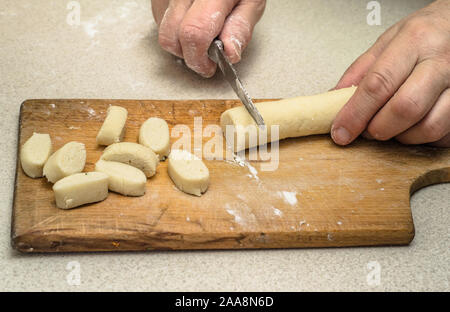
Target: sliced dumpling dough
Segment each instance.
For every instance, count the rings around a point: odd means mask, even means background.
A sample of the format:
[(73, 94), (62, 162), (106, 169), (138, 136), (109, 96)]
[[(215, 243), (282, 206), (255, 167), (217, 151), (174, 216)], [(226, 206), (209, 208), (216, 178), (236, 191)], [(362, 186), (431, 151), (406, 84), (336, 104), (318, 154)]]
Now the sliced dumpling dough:
[(49, 134), (34, 133), (23, 145), (21, 149), (20, 154), (21, 165), (23, 170), (29, 177), (36, 178), (43, 176), (43, 168), (45, 164), (51, 153), (52, 147), (51, 140)]
[[(233, 147), (235, 151), (239, 151), (243, 149), (250, 148), (280, 139), (318, 134), (324, 134), (330, 132), (333, 121), (340, 110), (348, 101), (355, 92), (356, 87), (351, 87), (311, 96), (304, 96), (276, 101), (263, 102), (255, 104), (264, 119), (267, 133), (261, 133), (262, 139), (258, 139), (261, 130), (244, 107), (240, 106), (226, 110), (221, 116), (221, 125), (223, 132), (226, 136), (227, 142), (229, 146)], [(272, 126), (279, 126), (279, 136), (271, 135)], [(231, 134), (226, 132), (231, 130)]]
[(121, 142), (123, 138), (125, 131), (125, 125), (128, 113), (126, 109), (122, 107), (118, 106), (110, 106), (107, 111), (107, 115), (97, 136), (97, 144), (102, 145), (109, 145), (115, 143)]
[(145, 146), (135, 143), (127, 142), (122, 142), (113, 144), (107, 147), (101, 157), (101, 159), (108, 161), (114, 161), (124, 163), (132, 166), (142, 170), (147, 177), (153, 176), (156, 172), (156, 168), (159, 161), (157, 155), (149, 148)]
[(71, 175), (60, 180), (54, 184), (53, 189), (55, 196), (56, 206), (62, 209), (68, 209), (80, 206), (85, 204), (92, 203), (104, 200), (108, 195), (108, 175), (98, 172), (87, 172), (85, 173), (79, 173)]
[(123, 163), (112, 161), (99, 160), (95, 166), (95, 171), (100, 172), (107, 174), (109, 178), (109, 190), (128, 196), (141, 196), (145, 194), (145, 191), (147, 179), (144, 173), (140, 170), (132, 166)]
[(74, 142), (69, 142), (62, 147), (50, 156), (44, 166), (43, 170), (43, 174), (47, 177), (48, 181), (54, 183), (63, 178), (72, 174), (81, 172), (84, 169), (86, 160), (86, 152), (84, 143)]
[(150, 148), (158, 155), (161, 160), (165, 159), (168, 155), (170, 150), (170, 139), (169, 128), (167, 123), (164, 119), (153, 117), (151, 117), (143, 123), (140, 129), (139, 138), (139, 143)]
[(172, 150), (168, 158), (168, 174), (178, 189), (186, 193), (201, 196), (208, 188), (210, 179), (208, 169), (201, 159), (187, 151), (175, 149), (177, 150)]

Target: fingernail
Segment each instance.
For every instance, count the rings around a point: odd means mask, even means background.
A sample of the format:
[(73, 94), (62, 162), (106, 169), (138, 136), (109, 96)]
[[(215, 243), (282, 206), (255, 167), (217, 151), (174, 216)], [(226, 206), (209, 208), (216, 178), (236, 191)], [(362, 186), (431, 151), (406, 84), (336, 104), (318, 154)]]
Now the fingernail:
[(343, 145), (345, 145), (349, 143), (351, 139), (350, 132), (349, 134), (348, 130), (343, 127), (338, 127), (337, 129), (333, 129), (332, 132), (332, 137), (334, 141), (338, 144)]

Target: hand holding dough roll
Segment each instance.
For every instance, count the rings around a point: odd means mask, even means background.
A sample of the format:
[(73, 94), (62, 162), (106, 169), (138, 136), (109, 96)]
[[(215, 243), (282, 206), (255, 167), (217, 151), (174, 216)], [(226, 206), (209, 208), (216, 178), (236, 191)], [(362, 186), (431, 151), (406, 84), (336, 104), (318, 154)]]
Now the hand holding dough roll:
[(21, 165), (23, 170), (29, 177), (36, 178), (43, 176), (43, 168), (45, 164), (51, 153), (52, 147), (51, 140), (49, 134), (44, 134), (34, 133), (23, 145), (21, 149), (20, 154)]
[(69, 209), (86, 204), (104, 200), (108, 195), (108, 177), (106, 174), (98, 172), (88, 172), (84, 173), (78, 173), (64, 178), (55, 183), (53, 187), (57, 207), (64, 209)]
[[(278, 138), (271, 138), (271, 125), (279, 125), (279, 139), (317, 134), (324, 134), (330, 132), (332, 123), (337, 114), (355, 92), (356, 87), (351, 87), (311, 96), (305, 96), (277, 101), (255, 103), (265, 122), (267, 134), (267, 140), (263, 141), (249, 140), (249, 129), (253, 128), (256, 131), (260, 131), (255, 122), (243, 106), (235, 107), (224, 112), (221, 116), (221, 126), (225, 135), (227, 125), (234, 126), (234, 141), (233, 145), (236, 151), (274, 141)], [(242, 138), (241, 144), (238, 143), (239, 137)]]
[(63, 178), (72, 174), (81, 172), (84, 168), (86, 160), (86, 154), (85, 145), (81, 143), (77, 142), (69, 142), (62, 147), (50, 156), (44, 166), (43, 170), (43, 174), (47, 177), (48, 181), (54, 183)]
[(97, 136), (97, 144), (102, 145), (108, 145), (122, 141), (125, 131), (125, 125), (128, 113), (126, 109), (122, 107), (118, 106), (110, 106), (107, 111), (107, 115)]

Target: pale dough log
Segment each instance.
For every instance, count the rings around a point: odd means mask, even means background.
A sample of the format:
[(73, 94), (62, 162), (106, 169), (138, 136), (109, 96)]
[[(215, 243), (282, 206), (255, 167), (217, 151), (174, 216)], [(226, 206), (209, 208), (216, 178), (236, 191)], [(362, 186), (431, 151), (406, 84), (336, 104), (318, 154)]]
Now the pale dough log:
[(97, 136), (96, 140), (98, 145), (109, 145), (115, 143), (121, 142), (123, 138), (125, 131), (125, 125), (128, 113), (126, 109), (122, 107), (118, 106), (110, 106), (107, 111), (107, 115)]
[(208, 169), (201, 159), (185, 150), (180, 150), (176, 149), (171, 151), (168, 158), (168, 174), (177, 187), (177, 188), (186, 193), (201, 196), (208, 188), (210, 179)]
[(156, 168), (159, 161), (157, 155), (149, 148), (145, 146), (135, 143), (127, 142), (122, 142), (120, 143), (115, 143), (107, 147), (101, 157), (101, 159), (109, 161), (114, 161), (124, 163), (130, 165), (139, 169), (143, 171), (147, 177), (153, 176), (156, 172)]
[(43, 177), (43, 168), (45, 164), (51, 153), (52, 147), (51, 140), (49, 134), (34, 133), (23, 145), (21, 149), (20, 154), (21, 165), (23, 170), (29, 177), (34, 178)]
[(64, 178), (55, 183), (53, 187), (57, 207), (64, 209), (69, 209), (86, 204), (104, 200), (108, 195), (108, 177), (106, 174), (98, 172), (89, 172), (85, 173), (77, 173)]
[(81, 172), (84, 168), (86, 160), (86, 152), (84, 143), (74, 142), (69, 142), (62, 147), (50, 156), (44, 166), (43, 171), (44, 176), (49, 180), (47, 181), (54, 183), (63, 178), (72, 174)]
[(139, 138), (139, 143), (152, 149), (159, 157), (162, 161), (169, 154), (170, 148), (170, 137), (168, 124), (165, 120), (160, 118), (152, 117), (145, 121), (142, 125), (140, 129)]
[[(337, 114), (355, 92), (356, 87), (353, 87), (336, 90), (321, 94), (310, 96), (305, 96), (275, 101), (255, 103), (265, 122), (268, 135), (268, 142), (272, 142), (271, 133), (271, 125), (279, 125), (279, 139), (319, 134), (330, 133), (332, 123)], [(227, 125), (235, 126), (236, 132), (234, 138), (234, 147), (236, 151), (267, 143), (266, 141), (261, 141), (256, 144), (249, 144), (249, 132), (244, 128), (250, 126), (255, 126), (256, 124), (245, 108), (242, 105), (225, 111), (221, 116), (221, 126), (225, 135)], [(237, 137), (245, 138), (245, 143), (239, 144)]]
[(108, 186), (109, 190), (128, 196), (141, 196), (145, 194), (146, 185), (147, 179), (144, 173), (140, 170), (132, 166), (123, 163), (111, 161), (99, 160), (95, 166), (95, 171), (104, 173), (108, 175), (109, 179)]

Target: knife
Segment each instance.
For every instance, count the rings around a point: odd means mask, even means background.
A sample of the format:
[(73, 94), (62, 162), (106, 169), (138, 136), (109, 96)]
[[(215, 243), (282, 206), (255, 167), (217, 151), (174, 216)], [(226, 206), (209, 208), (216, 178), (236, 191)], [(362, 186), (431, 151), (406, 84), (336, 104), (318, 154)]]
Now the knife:
[(208, 54), (211, 60), (218, 64), (218, 66), (224, 77), (226, 81), (230, 84), (234, 91), (258, 126), (265, 126), (264, 121), (261, 115), (253, 103), (240, 80), (234, 67), (229, 60), (225, 54), (223, 48), (223, 44), (221, 40), (216, 39), (212, 43), (208, 50)]

